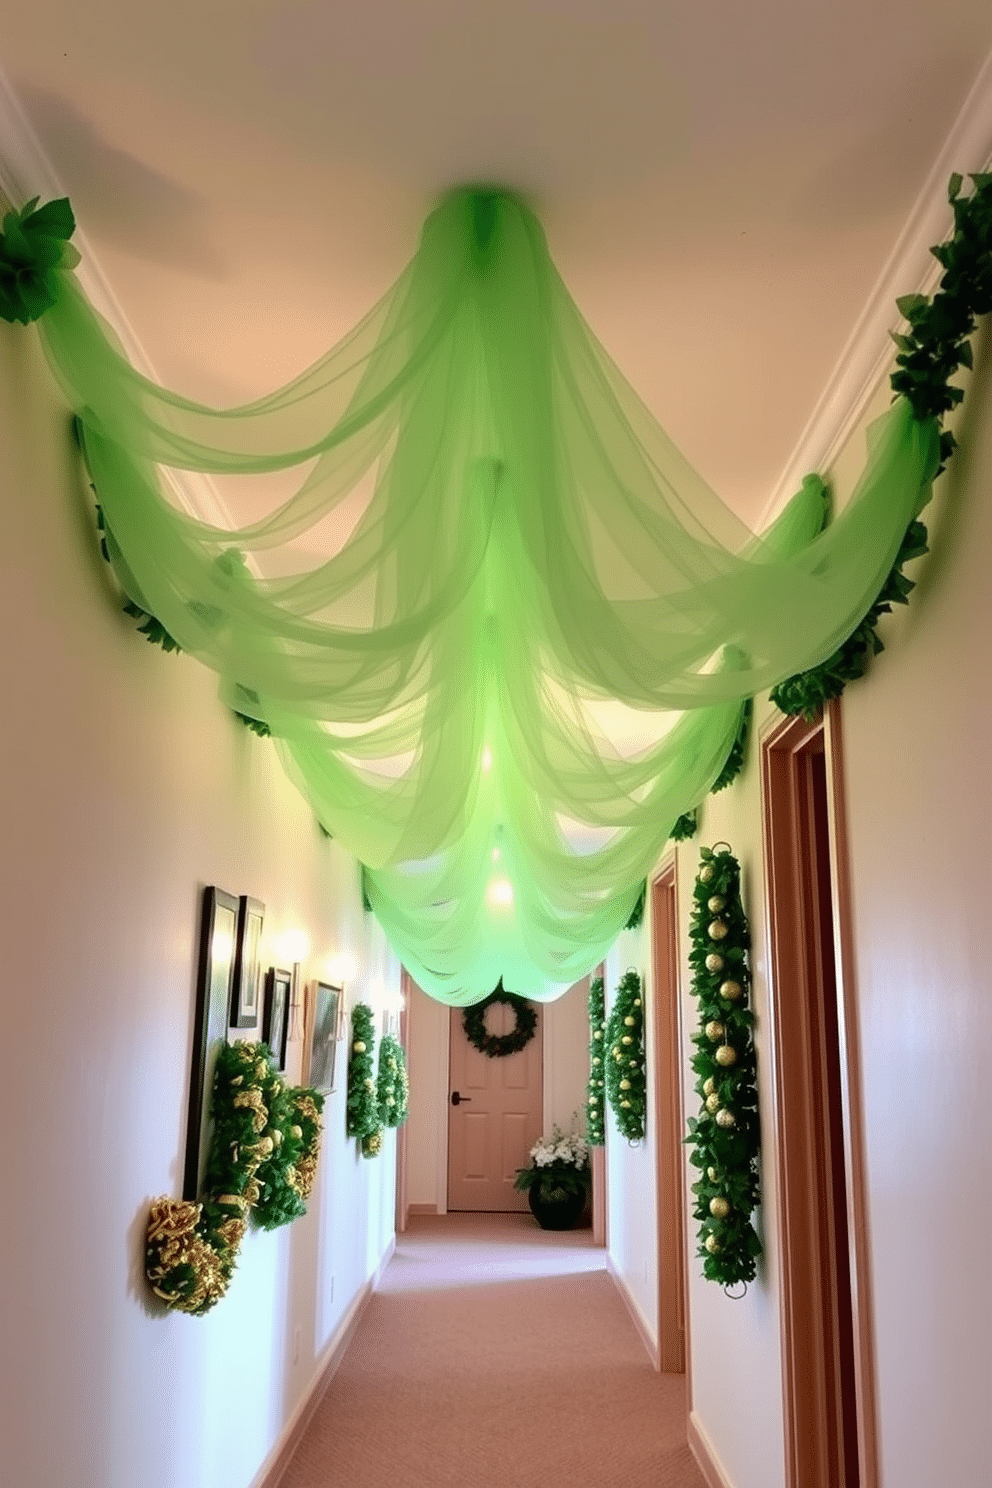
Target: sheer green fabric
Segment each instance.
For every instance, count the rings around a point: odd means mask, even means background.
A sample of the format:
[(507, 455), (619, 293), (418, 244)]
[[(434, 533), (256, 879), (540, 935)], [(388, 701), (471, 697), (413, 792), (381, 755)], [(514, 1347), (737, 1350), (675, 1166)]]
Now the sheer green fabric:
[[(885, 581), (908, 523), (925, 502), (937, 463), (937, 425), (915, 420), (902, 400), (873, 429), (865, 472), (850, 503), (823, 531), (823, 485), (810, 477), (774, 527), (756, 538), (683, 460), (586, 326), (551, 261), (539, 222), (508, 193), (456, 191), (427, 219), (416, 256), (394, 287), (346, 339), (292, 383), (250, 406), (215, 411), (160, 388), (134, 372), (67, 272), (39, 328), (49, 360), (80, 420), (85, 454), (104, 513), (112, 561), (129, 596), (159, 619), (184, 649), (218, 672), (225, 701), (269, 725), (286, 768), (328, 830), (366, 866), (366, 892), (395, 949), (423, 989), (452, 1005), (475, 1002), (498, 982), (535, 998), (553, 997), (597, 963), (623, 925), (674, 820), (704, 797), (731, 748), (744, 699), (826, 658), (857, 624)], [(239, 476), (299, 466), (298, 489), (263, 520), (232, 531), (191, 519), (169, 501), (159, 467)], [(364, 505), (352, 531), (325, 562), (299, 557), (288, 574), (286, 549), (327, 518), (352, 522), (357, 491)]]

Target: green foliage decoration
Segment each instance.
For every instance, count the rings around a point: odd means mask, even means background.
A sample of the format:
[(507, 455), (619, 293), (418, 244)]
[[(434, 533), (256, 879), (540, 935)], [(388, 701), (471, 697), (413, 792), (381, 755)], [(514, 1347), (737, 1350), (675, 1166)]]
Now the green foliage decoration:
[[(978, 317), (992, 311), (992, 174), (972, 174), (973, 192), (962, 197), (963, 178), (957, 173), (950, 178), (948, 193), (955, 219), (951, 238), (930, 250), (944, 271), (934, 297), (916, 294), (901, 297), (896, 304), (910, 326), (907, 333), (895, 333), (897, 371), (889, 379), (894, 393), (906, 398), (917, 421), (933, 419), (939, 422), (963, 400), (963, 390), (950, 382), (961, 368), (972, 368), (971, 338)], [(840, 695), (848, 683), (863, 676), (872, 658), (884, 648), (877, 634), (878, 620), (896, 604), (906, 604), (915, 583), (902, 573), (903, 565), (927, 552), (927, 528), (917, 518), (910, 525), (881, 592), (852, 635), (819, 666), (789, 678), (772, 690), (771, 699), (783, 712), (813, 718), (825, 702)], [(940, 475), (957, 446), (953, 433), (944, 429), (940, 435)]]
[(346, 1131), (348, 1136), (357, 1138), (366, 1157), (376, 1156), (381, 1147), (381, 1135), (382, 1125), (379, 1113), (374, 1055), (375, 1047), (374, 1014), (371, 1007), (364, 1003), (357, 1003), (352, 1011), (351, 1020), (352, 1040), (348, 1068), (346, 1114)]
[(590, 1146), (605, 1146), (605, 1079), (604, 1056), (606, 1024), (604, 982), (602, 976), (593, 976), (590, 981), (588, 999), (588, 1011), (590, 1031), (590, 1042), (589, 1051), (590, 1069), (587, 1091), (586, 1118), (587, 1139)]
[(697, 829), (697, 811), (695, 808), (678, 817), (669, 834), (669, 840), (677, 842), (688, 840), (694, 835)]
[[(470, 1043), (480, 1052), (491, 1058), (507, 1057), (525, 1048), (534, 1036), (537, 1024), (537, 1014), (530, 1002), (517, 994), (504, 990), (501, 978), (494, 991), (474, 1005), (463, 1010), (463, 1028)], [(516, 1020), (515, 1027), (510, 1033), (503, 1035), (490, 1034), (486, 1028), (485, 1013), (493, 1003), (503, 1003), (514, 1009)]]
[(321, 1095), (305, 1088), (287, 1088), (272, 1069), (267, 1045), (242, 1041), (223, 1045), (218, 1053), (211, 1094), (212, 1135), (202, 1199), (198, 1202), (160, 1197), (152, 1202), (146, 1231), (145, 1270), (151, 1289), (171, 1309), (202, 1317), (227, 1293), (249, 1217), (254, 1212), (263, 1228), (273, 1228), (306, 1212), (300, 1201), (310, 1193), (319, 1149)]
[(604, 1042), (605, 1047), (606, 1093), (621, 1135), (633, 1143), (644, 1137), (646, 1129), (646, 1086), (642, 990), (640, 975), (630, 968), (620, 979), (605, 1031)]
[(0, 233), (0, 318), (9, 323), (18, 322), (25, 325), (37, 319), (57, 301), (57, 272), (61, 267), (72, 268), (79, 261), (78, 254), (67, 242), (76, 229), (73, 213), (68, 198), (53, 200), (38, 208), (37, 196), (19, 210), (8, 212), (3, 219), (3, 229)]
[(409, 1105), (409, 1084), (403, 1047), (392, 1034), (385, 1034), (380, 1042), (378, 1062), (377, 1100), (380, 1123), (385, 1127), (398, 1127), (407, 1121)]
[(740, 865), (724, 843), (713, 849), (702, 848), (690, 927), (693, 992), (698, 1004), (700, 1027), (692, 1040), (697, 1050), (691, 1062), (702, 1104), (699, 1116), (688, 1120), (691, 1164), (702, 1172), (692, 1188), (704, 1276), (728, 1288), (754, 1279), (762, 1246), (750, 1218), (760, 1199), (758, 1163), (760, 1140), (752, 1013), (748, 1005), (750, 978), (747, 955), (750, 944), (749, 928), (740, 897)]

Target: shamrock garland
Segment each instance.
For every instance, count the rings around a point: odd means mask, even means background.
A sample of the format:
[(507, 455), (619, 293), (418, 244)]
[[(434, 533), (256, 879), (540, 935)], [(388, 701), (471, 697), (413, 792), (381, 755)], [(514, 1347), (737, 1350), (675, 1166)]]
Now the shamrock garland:
[(319, 1147), (321, 1094), (304, 1088), (288, 1090), (271, 1068), (267, 1045), (239, 1041), (219, 1049), (212, 1090), (211, 1109), (214, 1124), (202, 1202), (158, 1198), (152, 1202), (146, 1233), (145, 1273), (153, 1291), (169, 1308), (202, 1317), (227, 1292), (251, 1210), (257, 1205), (259, 1223), (269, 1230), (306, 1212), (302, 1201), (311, 1191)]
[(605, 1012), (604, 983), (602, 976), (594, 976), (590, 981), (588, 1000), (588, 1010), (590, 1030), (590, 1068), (586, 1114), (587, 1140), (590, 1146), (605, 1146), (604, 1050)]
[(380, 1123), (386, 1127), (398, 1127), (406, 1121), (408, 1116), (409, 1084), (403, 1047), (393, 1035), (385, 1034), (380, 1043), (378, 1064), (377, 1101)]
[(364, 1003), (357, 1003), (352, 1012), (352, 1043), (348, 1069), (346, 1113), (346, 1134), (359, 1140), (364, 1157), (376, 1156), (382, 1147), (382, 1125), (379, 1112), (373, 1053), (375, 1046), (374, 1017), (371, 1007)]
[(620, 980), (605, 1032), (606, 1092), (621, 1134), (633, 1143), (642, 1138), (646, 1129), (646, 1083), (643, 1032), (643, 1004), (640, 978), (636, 971), (628, 970)]
[(761, 1244), (750, 1217), (759, 1200), (758, 1154), (760, 1142), (752, 1013), (747, 1004), (750, 977), (746, 955), (750, 942), (748, 923), (740, 899), (740, 866), (724, 843), (713, 849), (702, 848), (690, 927), (693, 991), (698, 1001), (701, 1029), (692, 1038), (697, 1050), (691, 1064), (698, 1077), (695, 1087), (703, 1102), (699, 1117), (688, 1120), (692, 1165), (704, 1171), (691, 1190), (697, 1196), (693, 1215), (700, 1223), (698, 1238), (704, 1276), (727, 1287), (754, 1280)]
[[(935, 296), (909, 295), (897, 299), (897, 306), (909, 323), (909, 334), (895, 334), (897, 371), (889, 378), (894, 394), (905, 396), (917, 421), (933, 418), (940, 423), (965, 395), (949, 381), (961, 367), (972, 367), (971, 337), (978, 317), (992, 311), (992, 174), (972, 174), (973, 193), (962, 197), (963, 177), (954, 173), (947, 188), (955, 222), (951, 238), (930, 250), (944, 270)], [(915, 584), (902, 573), (903, 565), (927, 552), (927, 528), (916, 519), (910, 523), (891, 570), (878, 597), (851, 636), (819, 666), (785, 680), (771, 691), (771, 699), (783, 712), (813, 718), (825, 701), (841, 695), (847, 683), (863, 676), (872, 658), (884, 648), (877, 634), (877, 621), (896, 604), (906, 604)], [(956, 448), (954, 434), (944, 429), (940, 435), (940, 475)]]
[[(477, 1003), (463, 1011), (463, 1029), (470, 1043), (480, 1052), (491, 1058), (507, 1057), (525, 1048), (533, 1038), (537, 1027), (537, 1014), (533, 1007), (525, 998), (504, 989), (501, 978), (494, 991)], [(486, 1009), (495, 1003), (502, 1003), (514, 1008), (516, 1020), (513, 1030), (505, 1035), (489, 1034), (485, 1022)]]

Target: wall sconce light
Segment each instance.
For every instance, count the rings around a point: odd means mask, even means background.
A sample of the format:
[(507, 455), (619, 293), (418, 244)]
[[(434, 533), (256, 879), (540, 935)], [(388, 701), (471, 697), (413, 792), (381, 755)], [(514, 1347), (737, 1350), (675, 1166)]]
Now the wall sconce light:
[(290, 929), (283, 934), (278, 943), (280, 957), (292, 964), (292, 977), (290, 999), (290, 1025), (289, 1038), (294, 1041), (299, 1039), (304, 1035), (300, 1026), (300, 964), (307, 956), (310, 944), (308, 935), (302, 929)]

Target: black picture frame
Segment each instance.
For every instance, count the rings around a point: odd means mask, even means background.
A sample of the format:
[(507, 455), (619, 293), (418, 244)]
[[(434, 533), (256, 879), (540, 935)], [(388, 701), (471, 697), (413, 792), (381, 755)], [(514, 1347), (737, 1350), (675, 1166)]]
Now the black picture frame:
[(258, 1027), (261, 999), (261, 945), (265, 906), (260, 901), (243, 894), (239, 901), (239, 910), (230, 1020), (230, 1026), (242, 1029)]
[(217, 1053), (226, 1040), (233, 984), (239, 913), (239, 899), (214, 886), (203, 889), (190, 1075), (183, 1190), (183, 1199), (195, 1201), (201, 1191), (209, 1149), (210, 1121), (210, 1096)]
[(271, 967), (266, 971), (264, 1008), (263, 1037), (269, 1048), (273, 1068), (279, 1072), (285, 1072), (292, 984), (292, 972)]
[(340, 1014), (343, 995), (343, 987), (318, 981), (312, 984), (308, 1007), (306, 1049), (308, 1056), (304, 1083), (315, 1089), (330, 1093), (335, 1087), (336, 1045), (341, 1032)]

